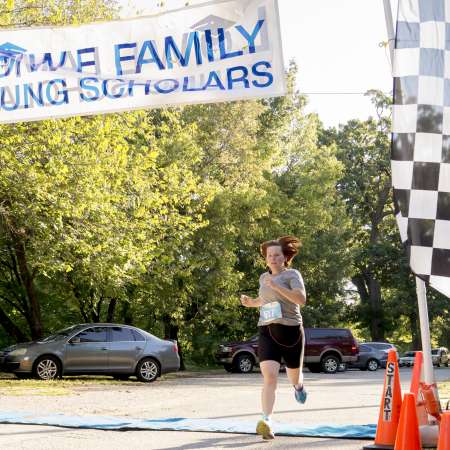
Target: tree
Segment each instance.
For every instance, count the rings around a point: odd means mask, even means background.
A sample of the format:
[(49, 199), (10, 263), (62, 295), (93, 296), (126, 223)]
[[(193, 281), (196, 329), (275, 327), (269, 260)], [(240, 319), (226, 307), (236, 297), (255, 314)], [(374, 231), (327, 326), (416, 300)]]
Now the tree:
[[(62, 302), (78, 307), (84, 321), (99, 321), (102, 315), (112, 320), (118, 300), (126, 299), (131, 285), (139, 283), (139, 278), (148, 271), (155, 259), (172, 259), (171, 249), (187, 238), (202, 222), (205, 196), (202, 184), (190, 169), (197, 159), (191, 127), (181, 128), (179, 117), (175, 112), (161, 111), (153, 114), (134, 113), (1, 126), (0, 162), (2, 170), (0, 176), (0, 255), (2, 267), (0, 274), (0, 321), (10, 334), (21, 340), (26, 333), (14, 324), (23, 320), (27, 323), (32, 339), (42, 336), (45, 327), (42, 311), (42, 302), (50, 301), (53, 310)], [(78, 23), (82, 17), (86, 20), (111, 17), (110, 2), (83, 1), (71, 2), (52, 2), (43, 9), (41, 2), (16, 2), (15, 9), (2, 16), (2, 22), (24, 20), (27, 24), (50, 23), (55, 24)], [(55, 290), (61, 294), (59, 301), (48, 293)], [(187, 164), (181, 159), (185, 153)]]
[(384, 340), (388, 321), (383, 306), (382, 292), (379, 279), (380, 274), (383, 270), (383, 265), (380, 265), (380, 256), (386, 253), (385, 229), (386, 218), (393, 215), (393, 210), (391, 196), (389, 162), (390, 164), (390, 144), (388, 130), (390, 120), (386, 113), (391, 101), (380, 92), (371, 92), (373, 102), (378, 107), (378, 118), (370, 118), (366, 121), (353, 120), (342, 126), (339, 130), (332, 129), (321, 132), (321, 141), (329, 144), (334, 142), (338, 149), (338, 158), (345, 166), (344, 175), (339, 181), (338, 188), (346, 204), (347, 212), (352, 221), (353, 234), (350, 243), (352, 250), (353, 268), (352, 281), (358, 291), (361, 301), (361, 317), (365, 325), (369, 326), (371, 338), (375, 340)]
[[(197, 130), (196, 141), (203, 151), (197, 171), (201, 179), (210, 184), (212, 197), (205, 211), (206, 226), (198, 229), (190, 242), (183, 247), (183, 264), (168, 270), (161, 269), (167, 279), (153, 278), (160, 291), (148, 297), (155, 299), (151, 308), (157, 321), (163, 317), (168, 329), (174, 330), (184, 343), (186, 349), (196, 356), (198, 361), (210, 359), (217, 340), (239, 338), (254, 333), (256, 321), (255, 312), (241, 307), (238, 298), (241, 291), (256, 295), (259, 275), (264, 269), (264, 264), (258, 252), (258, 244), (264, 240), (288, 233), (300, 234), (305, 242), (301, 265), (307, 275), (308, 290), (311, 294), (310, 318), (313, 323), (325, 323), (333, 313), (332, 323), (338, 323), (345, 302), (334, 300), (342, 289), (341, 282), (346, 252), (339, 252), (346, 229), (345, 211), (334, 189), (343, 167), (337, 160), (332, 147), (318, 148), (316, 144), (318, 120), (315, 116), (306, 116), (303, 111), (305, 100), (292, 90), (288, 97), (261, 102), (251, 102), (189, 107), (183, 110), (183, 118)], [(295, 67), (289, 74), (291, 87), (294, 85)], [(316, 308), (321, 310), (313, 317)]]

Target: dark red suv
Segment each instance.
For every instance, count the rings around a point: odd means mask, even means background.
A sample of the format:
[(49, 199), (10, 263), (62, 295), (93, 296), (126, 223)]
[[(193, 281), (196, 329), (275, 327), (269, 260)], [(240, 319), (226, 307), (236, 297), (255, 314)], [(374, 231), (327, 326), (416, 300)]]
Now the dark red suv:
[[(339, 328), (305, 328), (305, 353), (304, 362), (306, 367), (312, 372), (317, 373), (322, 371), (326, 373), (336, 373), (341, 363), (356, 362), (359, 351), (358, 345), (352, 334), (351, 330)], [(222, 364), (227, 371), (232, 372), (248, 373), (252, 371), (255, 364), (258, 364), (258, 336), (256, 335), (245, 341), (227, 343), (219, 345), (216, 355), (216, 359), (219, 364)]]

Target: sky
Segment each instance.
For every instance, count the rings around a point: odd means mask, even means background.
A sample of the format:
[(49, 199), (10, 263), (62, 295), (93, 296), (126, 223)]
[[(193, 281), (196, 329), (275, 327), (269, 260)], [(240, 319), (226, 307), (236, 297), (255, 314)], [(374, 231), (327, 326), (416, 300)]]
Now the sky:
[[(383, 4), (383, 0), (279, 0), (280, 20), (284, 59), (286, 67), (291, 59), (295, 60), (299, 68), (297, 87), (300, 92), (307, 94), (309, 101), (306, 112), (316, 112), (326, 127), (342, 124), (353, 118), (365, 119), (376, 113), (367, 96), (362, 95), (369, 89), (378, 89), (389, 94), (393, 88), (388, 50), (378, 45), (387, 39), (386, 25)], [(123, 15), (135, 15), (135, 11), (142, 13), (154, 13), (158, 0), (121, 0), (123, 7)], [(164, 9), (182, 6), (187, 0), (164, 0)], [(395, 21), (396, 0), (392, 0), (392, 7)], [(194, 0), (200, 4), (203, 0)]]

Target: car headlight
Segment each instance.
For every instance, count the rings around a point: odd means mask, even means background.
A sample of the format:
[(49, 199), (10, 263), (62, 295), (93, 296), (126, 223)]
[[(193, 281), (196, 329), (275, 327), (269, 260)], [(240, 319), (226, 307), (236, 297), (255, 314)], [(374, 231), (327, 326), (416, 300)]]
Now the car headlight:
[(231, 347), (223, 346), (222, 346), (221, 350), (224, 352), (232, 352), (232, 348)]
[(9, 356), (18, 356), (25, 355), (27, 351), (27, 349), (26, 348), (22, 348), (20, 349), (16, 349), (9, 353)]

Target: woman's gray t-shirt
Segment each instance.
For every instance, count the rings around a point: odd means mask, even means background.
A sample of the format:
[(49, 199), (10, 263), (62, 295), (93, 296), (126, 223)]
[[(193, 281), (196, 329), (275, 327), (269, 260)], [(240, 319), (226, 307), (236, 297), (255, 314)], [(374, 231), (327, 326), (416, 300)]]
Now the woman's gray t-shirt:
[[(258, 322), (258, 326), (266, 325), (270, 323), (277, 323), (287, 325), (297, 325), (302, 324), (302, 317), (300, 311), (300, 306), (291, 302), (274, 290), (269, 287), (264, 285), (263, 281), (267, 276), (271, 276), (269, 272), (265, 272), (260, 276), (259, 283), (259, 291), (258, 296), (263, 302), (263, 306), (273, 302), (278, 302), (281, 307), (281, 318), (269, 319), (264, 319), (261, 312), (260, 318)], [(300, 288), (305, 292), (304, 282), (299, 271), (294, 269), (287, 269), (272, 277), (273, 281), (282, 287), (289, 289), (295, 289)]]

